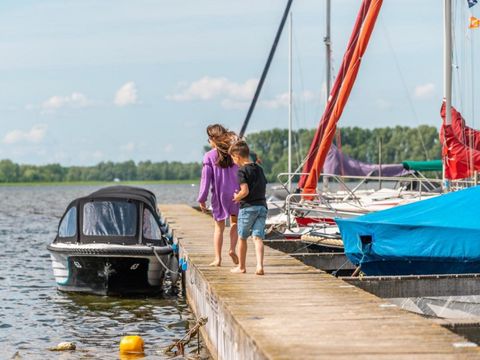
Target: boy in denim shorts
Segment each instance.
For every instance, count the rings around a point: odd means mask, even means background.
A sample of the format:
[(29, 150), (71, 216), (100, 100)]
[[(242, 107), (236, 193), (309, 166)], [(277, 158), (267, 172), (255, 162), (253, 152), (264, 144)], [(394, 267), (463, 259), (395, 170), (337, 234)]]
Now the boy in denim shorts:
[(256, 275), (264, 275), (263, 261), (264, 255), (264, 248), (263, 241), (265, 233), (265, 225), (267, 213), (267, 207), (265, 194), (267, 181), (262, 168), (257, 164), (252, 162), (249, 157), (250, 154), (248, 145), (245, 141), (241, 140), (232, 145), (228, 151), (235, 164), (239, 165), (238, 176), (238, 181), (240, 185), (240, 190), (234, 194), (234, 201), (240, 203), (240, 209), (238, 217), (239, 249), (239, 266), (231, 270), (233, 273), (246, 273), (247, 238), (251, 235), (254, 241), (257, 262), (256, 271)]

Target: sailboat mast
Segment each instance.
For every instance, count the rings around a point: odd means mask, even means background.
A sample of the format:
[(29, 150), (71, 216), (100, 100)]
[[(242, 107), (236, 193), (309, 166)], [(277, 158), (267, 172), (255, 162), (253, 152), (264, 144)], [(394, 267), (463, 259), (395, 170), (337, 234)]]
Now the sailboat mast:
[(451, 115), (452, 97), (452, 28), (451, 5), (451, 0), (444, 0), (444, 94), (446, 105), (446, 125), (451, 125), (452, 123)]
[(289, 77), (289, 92), (288, 125), (288, 179), (288, 190), (291, 194), (292, 190), (292, 129), (292, 120), (293, 98), (293, 90), (292, 92), (293, 84), (292, 80), (293, 66), (293, 48), (292, 50), (293, 21), (292, 12), (290, 12), (289, 21)]
[(326, 99), (327, 101), (331, 90), (331, 0), (326, 0), (326, 33), (324, 39), (325, 48), (326, 54)]
[[(327, 105), (331, 89), (331, 0), (326, 0), (326, 28), (324, 40), (325, 47), (326, 65), (326, 87), (325, 102)], [(323, 177), (323, 189), (325, 192), (328, 191), (329, 185), (329, 177)]]
[[(451, 113), (452, 99), (452, 31), (451, 0), (444, 0), (444, 87), (445, 109), (446, 112), (445, 123), (449, 127), (452, 123)], [(443, 179), (442, 183), (444, 192), (449, 190), (449, 183), (445, 176), (445, 167), (446, 169), (445, 159), (443, 159), (443, 170), (442, 175)]]
[(253, 98), (247, 113), (246, 117), (239, 133), (240, 138), (244, 136), (249, 123), (250, 119), (255, 107), (268, 72), (270, 66), (272, 61), (284, 27), (293, 0), (288, 0), (287, 4), (285, 9), (278, 29), (276, 33), (275, 38), (270, 51), (268, 57), (258, 84)]

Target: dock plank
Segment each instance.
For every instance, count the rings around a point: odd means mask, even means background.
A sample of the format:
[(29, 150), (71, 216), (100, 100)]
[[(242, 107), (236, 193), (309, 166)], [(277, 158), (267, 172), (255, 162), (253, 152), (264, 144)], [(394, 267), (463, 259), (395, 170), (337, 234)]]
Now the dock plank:
[[(253, 243), (249, 242), (247, 265), (247, 274), (230, 274), (231, 263), (227, 253), (223, 257), (223, 267), (208, 267), (213, 255), (213, 220), (186, 205), (163, 205), (159, 208), (179, 240), (181, 255), (188, 258), (189, 266), (186, 275), (187, 298), (197, 316), (209, 316), (209, 321), (202, 333), (214, 358), (225, 359), (480, 359), (480, 348), (441, 326), (436, 322), (402, 310), (375, 296), (317, 269), (307, 266), (296, 259), (265, 246), (265, 276), (254, 276), (255, 264)], [(223, 248), (228, 248), (228, 235)]]

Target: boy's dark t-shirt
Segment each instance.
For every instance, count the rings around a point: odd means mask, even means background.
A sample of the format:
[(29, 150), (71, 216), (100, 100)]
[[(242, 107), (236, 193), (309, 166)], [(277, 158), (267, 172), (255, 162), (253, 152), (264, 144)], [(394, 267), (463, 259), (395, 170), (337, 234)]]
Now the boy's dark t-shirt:
[(250, 163), (243, 166), (239, 167), (238, 174), (238, 180), (239, 184), (245, 183), (248, 185), (249, 193), (247, 196), (240, 201), (240, 208), (242, 208), (261, 205), (267, 208), (266, 197), (266, 187), (267, 181), (264, 174), (263, 169), (258, 165), (254, 163)]

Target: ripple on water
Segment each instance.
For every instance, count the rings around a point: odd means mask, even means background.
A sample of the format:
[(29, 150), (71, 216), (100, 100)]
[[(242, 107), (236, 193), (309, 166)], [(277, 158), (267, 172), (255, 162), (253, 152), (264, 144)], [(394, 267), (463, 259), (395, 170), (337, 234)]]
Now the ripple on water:
[[(144, 298), (130, 299), (67, 294), (56, 290), (46, 245), (54, 238), (59, 219), (68, 203), (77, 197), (86, 195), (99, 188), (90, 186), (61, 187), (0, 187), (0, 244), (2, 248), (0, 274), (0, 358), (10, 358), (18, 351), (22, 358), (35, 360), (42, 359), (116, 359), (119, 340), (122, 335), (134, 333), (141, 335), (145, 340), (148, 359), (167, 359), (160, 350), (185, 334), (193, 317), (183, 297)], [(197, 189), (187, 185), (155, 185), (146, 187), (154, 191), (159, 201), (166, 203), (194, 203)], [(67, 354), (51, 353), (46, 349), (63, 341), (75, 341), (79, 351)], [(193, 344), (189, 351), (196, 349)]]

